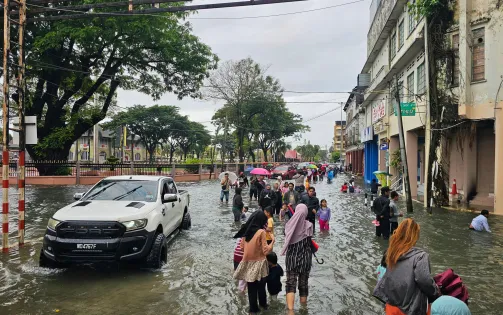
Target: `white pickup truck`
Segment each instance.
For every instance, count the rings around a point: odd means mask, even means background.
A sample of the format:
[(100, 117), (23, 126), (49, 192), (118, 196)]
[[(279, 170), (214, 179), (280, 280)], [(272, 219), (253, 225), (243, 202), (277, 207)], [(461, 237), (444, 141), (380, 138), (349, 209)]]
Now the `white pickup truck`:
[(188, 211), (190, 201), (189, 192), (178, 190), (173, 178), (158, 176), (116, 176), (103, 179), (85, 194), (75, 194), (74, 199), (79, 200), (57, 211), (49, 221), (44, 239), (39, 261), (41, 267), (57, 268), (74, 263), (83, 263), (125, 261), (141, 261), (149, 268), (159, 269), (167, 259), (167, 237), (180, 229), (190, 229), (191, 219)]

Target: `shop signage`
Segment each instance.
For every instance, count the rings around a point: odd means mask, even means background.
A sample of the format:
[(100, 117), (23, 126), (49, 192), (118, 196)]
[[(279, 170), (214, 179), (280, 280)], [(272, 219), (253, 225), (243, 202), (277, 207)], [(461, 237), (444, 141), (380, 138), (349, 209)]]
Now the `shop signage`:
[(380, 147), (380, 151), (381, 150), (385, 151), (388, 150), (388, 144), (386, 143), (381, 143)]
[[(410, 103), (400, 103), (401, 111), (401, 115), (404, 116), (415, 116), (416, 112), (416, 103), (412, 102), (408, 102)], [(394, 112), (395, 116), (397, 116), (396, 107), (394, 107)]]
[(374, 140), (373, 139), (374, 134), (373, 131), (373, 127), (365, 127), (367, 128), (363, 128), (362, 132), (361, 130), (360, 138), (362, 143), (365, 142)]
[(378, 134), (384, 131), (385, 129), (384, 130), (384, 125), (381, 121), (380, 123), (374, 124), (373, 127), (374, 134)]
[(382, 100), (372, 105), (372, 123), (374, 123), (378, 121), (383, 117), (384, 117), (386, 113), (385, 108), (385, 100)]

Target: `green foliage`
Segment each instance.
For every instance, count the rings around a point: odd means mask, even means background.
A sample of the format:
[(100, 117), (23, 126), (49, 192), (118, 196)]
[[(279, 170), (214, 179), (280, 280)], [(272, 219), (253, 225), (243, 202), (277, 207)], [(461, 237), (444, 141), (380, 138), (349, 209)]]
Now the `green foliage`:
[(72, 172), (71, 168), (67, 167), (56, 167), (54, 170), (54, 175), (57, 176), (68, 176), (72, 174)]
[(338, 151), (333, 151), (331, 154), (331, 162), (335, 163), (340, 162), (340, 152)]
[(204, 163), (199, 159), (193, 158), (189, 158), (185, 160), (185, 164), (199, 164)]
[(295, 149), (295, 150), (301, 154), (302, 158), (302, 160), (307, 161), (313, 161), (314, 157), (317, 155), (320, 150), (320, 146), (318, 145), (313, 145), (309, 144), (300, 146)]
[(240, 161), (244, 161), (245, 150), (254, 158), (253, 150), (257, 148), (261, 149), (266, 157), (269, 150), (273, 147), (274, 143), (309, 128), (303, 125), (301, 117), (290, 112), (286, 107), (282, 96), (283, 90), (278, 80), (266, 74), (266, 69), (249, 58), (237, 61), (226, 61), (210, 78), (210, 88), (206, 96), (212, 99), (225, 101), (224, 106), (217, 111), (213, 117), (214, 124), (221, 129), (232, 129)]
[(109, 156), (106, 160), (108, 164), (117, 164), (119, 162), (119, 158), (116, 157), (112, 155), (113, 156)]
[(400, 149), (397, 149), (391, 154), (390, 159), (390, 166), (394, 168), (399, 172), (402, 173), (402, 162)]
[[(210, 71), (216, 68), (217, 58), (208, 46), (200, 42), (199, 38), (193, 35), (191, 25), (183, 19), (187, 13), (159, 13), (163, 18), (155, 18), (140, 15), (128, 17), (121, 16), (102, 18), (38, 22), (26, 24), (25, 51), (27, 58), (27, 72), (26, 115), (37, 116), (39, 144), (27, 147), (30, 155), (36, 160), (45, 158), (55, 160), (66, 159), (72, 143), (95, 124), (104, 119), (115, 106), (117, 89), (140, 91), (158, 100), (164, 93), (175, 93), (179, 99), (186, 97), (200, 98), (201, 94), (199, 90)], [(55, 10), (44, 13), (32, 13), (29, 17), (53, 16), (67, 13)], [(11, 49), (13, 60), (17, 60), (18, 50), (14, 44)], [(88, 4), (92, 2), (79, 0), (72, 1), (72, 5)], [(12, 63), (11, 74), (17, 76), (18, 68)], [(17, 32), (11, 32), (11, 40), (17, 43)], [(94, 9), (94, 13), (106, 11), (108, 9)], [(160, 6), (172, 6), (171, 2)], [(41, 4), (46, 7), (53, 4)]]

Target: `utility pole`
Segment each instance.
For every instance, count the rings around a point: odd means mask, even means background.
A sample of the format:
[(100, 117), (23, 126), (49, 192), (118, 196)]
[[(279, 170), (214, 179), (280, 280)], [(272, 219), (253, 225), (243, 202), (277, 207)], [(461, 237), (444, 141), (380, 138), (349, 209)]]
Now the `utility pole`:
[(9, 135), (9, 123), (8, 119), (9, 97), (9, 66), (8, 61), (10, 53), (10, 20), (9, 16), (10, 6), (10, 0), (4, 0), (4, 31), (3, 54), (3, 130), (2, 167), (2, 187), (3, 185), (2, 194), (3, 198), (2, 209), (2, 244), (3, 252), (8, 252), (9, 246), (9, 242), (8, 238), (9, 234), (9, 222), (8, 218), (9, 208), (9, 200), (8, 196), (9, 184), (9, 153), (8, 149)]
[(397, 103), (397, 107), (396, 109), (398, 125), (399, 133), (399, 140), (403, 172), (404, 183), (405, 187), (406, 201), (407, 212), (412, 213), (413, 211), (412, 199), (410, 185), (410, 181), (408, 169), (407, 156), (405, 145), (405, 142), (401, 110), (400, 99), (400, 94), (398, 78), (396, 75), (395, 80), (395, 85), (396, 89), (395, 92), (395, 96)]
[(228, 125), (228, 119), (227, 115), (225, 119), (224, 136), (224, 142), (222, 146), (222, 156), (221, 167), (221, 171), (224, 172), (224, 162), (225, 158), (227, 141)]
[(24, 53), (24, 29), (26, 21), (26, 0), (19, 0), (19, 37), (18, 80), (17, 84), (18, 86), (18, 113), (19, 121), (18, 125), (19, 131), (19, 154), (18, 161), (19, 165), (18, 182), (18, 190), (19, 194), (18, 203), (18, 238), (19, 246), (24, 245), (25, 223), (25, 164), (26, 130), (24, 110), (25, 85), (24, 70), (25, 72)]

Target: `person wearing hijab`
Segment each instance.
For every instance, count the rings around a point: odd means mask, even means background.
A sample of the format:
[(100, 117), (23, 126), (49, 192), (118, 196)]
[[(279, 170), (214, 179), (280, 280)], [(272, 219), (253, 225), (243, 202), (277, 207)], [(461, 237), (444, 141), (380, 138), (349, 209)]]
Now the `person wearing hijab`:
[(286, 285), (286, 298), (287, 306), (290, 311), (294, 309), (294, 305), (297, 282), (298, 280), (298, 286), (301, 304), (307, 304), (308, 288), (308, 280), (312, 262), (311, 239), (313, 232), (313, 228), (312, 223), (306, 220), (308, 213), (308, 207), (304, 204), (298, 204), (294, 214), (285, 225), (285, 243), (281, 251), (281, 255), (286, 255), (286, 272), (287, 276)]
[(264, 309), (268, 309), (266, 291), (266, 279), (269, 271), (266, 255), (272, 252), (275, 239), (273, 235), (271, 244), (267, 245), (265, 227), (267, 223), (267, 218), (263, 211), (255, 211), (236, 234), (233, 238), (240, 238), (244, 239), (241, 243), (244, 251), (243, 257), (239, 265), (234, 273), (234, 279), (243, 280), (247, 282), (248, 290), (248, 296), (250, 308), (248, 313), (253, 314), (259, 312), (259, 305)]
[(452, 296), (444, 295), (435, 300), (431, 306), (431, 315), (472, 315), (467, 305), (462, 301)]

